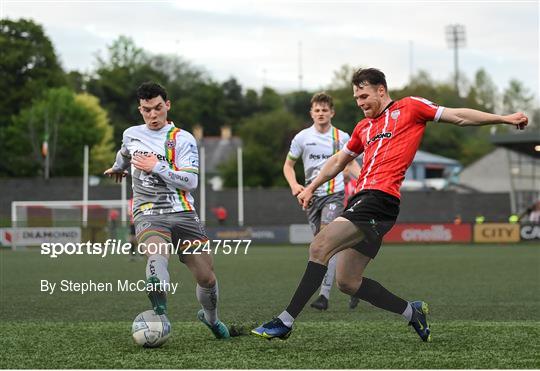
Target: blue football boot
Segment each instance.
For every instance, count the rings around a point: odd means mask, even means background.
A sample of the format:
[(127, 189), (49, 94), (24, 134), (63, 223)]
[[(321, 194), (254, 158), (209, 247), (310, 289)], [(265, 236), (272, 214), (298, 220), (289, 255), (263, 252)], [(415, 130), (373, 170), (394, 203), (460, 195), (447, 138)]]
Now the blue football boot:
[(429, 313), (429, 309), (428, 304), (422, 301), (415, 301), (410, 303), (413, 310), (412, 318), (408, 325), (413, 327), (417, 333), (424, 342), (428, 342), (431, 341), (431, 334), (428, 321), (427, 320), (427, 314)]
[(279, 338), (285, 340), (289, 337), (292, 331), (292, 328), (287, 326), (278, 318), (275, 318), (270, 321), (252, 330), (250, 334), (257, 336), (270, 340), (274, 338)]

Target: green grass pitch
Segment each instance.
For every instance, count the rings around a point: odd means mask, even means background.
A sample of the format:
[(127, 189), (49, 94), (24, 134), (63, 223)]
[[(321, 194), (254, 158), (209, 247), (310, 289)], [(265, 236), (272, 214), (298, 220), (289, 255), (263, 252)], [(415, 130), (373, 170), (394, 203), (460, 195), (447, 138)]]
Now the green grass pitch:
[[(187, 269), (174, 258), (168, 263), (172, 279), (180, 283), (179, 292), (169, 296), (169, 317), (172, 323), (172, 336), (161, 349), (145, 349), (134, 346), (130, 334), (131, 322), (137, 313), (150, 308), (144, 293), (56, 293), (52, 295), (40, 292), (40, 280), (109, 281), (144, 278), (144, 260), (131, 262), (128, 257), (64, 256), (53, 260), (34, 251), (18, 252), (0, 251), (2, 335), (0, 339), (0, 367), (9, 368), (335, 368), (540, 368), (540, 244), (518, 245), (466, 245), (384, 246), (376, 260), (369, 265), (366, 275), (379, 281), (393, 292), (409, 300), (420, 299), (427, 301), (431, 307), (432, 343), (423, 343), (399, 316), (382, 311), (362, 302), (354, 312), (348, 309), (348, 297), (333, 288), (329, 311), (321, 312), (308, 308), (301, 314), (288, 341), (268, 341), (249, 336), (241, 336), (228, 341), (216, 341), (205, 326), (195, 320), (198, 305), (194, 293), (195, 285)], [(220, 316), (225, 322), (250, 327), (272, 318), (286, 306), (305, 268), (308, 250), (301, 246), (251, 246), (247, 255), (217, 255), (215, 265), (220, 287)]]

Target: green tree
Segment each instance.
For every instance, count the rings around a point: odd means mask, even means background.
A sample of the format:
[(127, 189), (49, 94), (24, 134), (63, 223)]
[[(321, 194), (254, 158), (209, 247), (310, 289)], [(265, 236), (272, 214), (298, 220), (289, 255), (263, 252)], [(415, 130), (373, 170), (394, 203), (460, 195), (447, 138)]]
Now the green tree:
[(352, 77), (357, 68), (349, 65), (342, 65), (338, 70), (334, 71), (334, 75), (331, 83), (329, 89), (332, 90), (351, 90), (351, 85)]
[(247, 89), (247, 90), (244, 97), (244, 106), (243, 117), (248, 117), (252, 115), (260, 110), (259, 99), (258, 93), (253, 89)]
[(97, 97), (110, 116), (114, 131), (114, 141), (118, 146), (121, 141), (123, 131), (129, 127), (141, 122), (141, 118), (138, 109), (135, 92), (138, 86), (143, 82), (151, 80), (166, 85), (167, 79), (164, 73), (159, 72), (151, 65), (150, 58), (142, 48), (137, 47), (131, 37), (121, 36), (108, 47), (106, 57), (98, 56), (98, 67), (93, 76), (87, 83), (87, 91)]
[(260, 112), (267, 112), (275, 110), (283, 109), (284, 107), (283, 99), (276, 91), (269, 87), (264, 87), (261, 94), (259, 101)]
[(41, 96), (45, 90), (52, 87), (63, 86), (65, 82), (64, 75), (51, 42), (44, 32), (42, 27), (30, 20), (22, 19), (15, 21), (3, 18), (0, 22), (0, 48), (2, 56), (0, 60), (0, 127), (6, 127), (10, 122), (11, 116), (17, 114), (21, 109), (30, 104), (32, 100)]
[(206, 135), (215, 135), (219, 133), (220, 127), (233, 119), (240, 120), (233, 107), (229, 106), (224, 90), (221, 85), (211, 80), (205, 71), (192, 65), (178, 56), (167, 54), (152, 55), (136, 45), (132, 39), (121, 35), (108, 48), (106, 57), (98, 57), (98, 68), (93, 77), (87, 84), (87, 90), (98, 97), (108, 112), (114, 127), (114, 142), (119, 145), (124, 130), (128, 127), (142, 122), (137, 106), (135, 91), (140, 84), (146, 81), (153, 81), (162, 85), (167, 89), (172, 105), (169, 117), (177, 125), (189, 130), (196, 124), (202, 124)]
[[(282, 172), (283, 163), (289, 149), (290, 141), (294, 135), (301, 127), (297, 118), (284, 110), (280, 110), (257, 114), (245, 120), (241, 125), (239, 132), (244, 144), (243, 156), (244, 172), (244, 184), (249, 187), (263, 187), (282, 186), (286, 185)], [(236, 159), (232, 159), (219, 168), (226, 187), (235, 187), (237, 183), (237, 168)]]
[(85, 91), (86, 91), (86, 85), (88, 81), (88, 76), (78, 71), (74, 70), (75, 71), (71, 71), (66, 74), (67, 86), (73, 91), (77, 93), (81, 93)]
[(95, 108), (89, 110), (86, 104), (82, 104), (76, 101), (74, 93), (64, 87), (51, 89), (44, 94), (42, 98), (34, 101), (31, 106), (22, 110), (13, 120), (12, 124), (6, 128), (6, 134), (3, 145), (10, 154), (11, 161), (5, 165), (11, 176), (34, 176), (41, 173), (44, 166), (44, 159), (41, 153), (41, 146), (48, 132), (50, 174), (58, 176), (81, 176), (83, 169), (83, 148), (85, 144), (91, 147), (100, 143), (106, 134), (97, 122), (98, 117)]
[(469, 100), (473, 100), (490, 112), (494, 112), (497, 106), (498, 97), (497, 94), (497, 88), (495, 84), (491, 78), (483, 68), (476, 72), (475, 76), (474, 83), (469, 92)]
[(515, 112), (522, 111), (528, 112), (532, 110), (532, 104), (534, 96), (524, 85), (520, 80), (513, 79), (509, 82), (509, 86), (505, 90), (503, 94), (503, 110), (505, 114), (510, 114)]
[(304, 123), (312, 121), (309, 113), (311, 106), (311, 99), (313, 95), (312, 93), (305, 91), (297, 91), (291, 93), (285, 94), (283, 97), (285, 106), (287, 110), (297, 116), (298, 120)]
[(205, 135), (219, 135), (220, 131), (220, 127), (226, 124), (225, 103), (224, 93), (219, 84), (212, 82), (208, 83), (204, 82), (200, 82), (193, 87), (189, 93), (184, 95), (179, 99), (173, 101), (170, 116), (180, 118), (174, 122), (188, 130), (195, 124), (201, 124), (204, 129)]
[(232, 129), (238, 127), (244, 111), (244, 97), (242, 91), (242, 87), (235, 78), (232, 77), (227, 80), (221, 84), (221, 89), (223, 90), (224, 100), (224, 111), (227, 123), (231, 125)]
[(89, 173), (95, 175), (100, 175), (113, 163), (115, 156), (113, 137), (113, 128), (109, 121), (107, 113), (99, 104), (97, 97), (84, 93), (75, 96), (75, 102), (82, 106), (92, 114), (95, 126), (95, 130), (99, 133), (101, 137), (100, 141), (93, 146), (90, 151), (90, 156)]

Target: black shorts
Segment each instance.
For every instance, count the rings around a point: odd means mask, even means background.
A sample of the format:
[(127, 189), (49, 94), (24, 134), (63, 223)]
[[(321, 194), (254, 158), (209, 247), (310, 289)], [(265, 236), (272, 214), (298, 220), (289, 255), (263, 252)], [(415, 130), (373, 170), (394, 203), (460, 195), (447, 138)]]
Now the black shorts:
[(384, 192), (377, 190), (364, 190), (349, 198), (347, 205), (341, 216), (349, 220), (362, 230), (365, 234), (366, 238), (353, 248), (365, 255), (373, 259), (377, 254), (382, 243), (382, 238), (394, 225), (399, 213), (399, 208), (400, 200), (396, 197)]

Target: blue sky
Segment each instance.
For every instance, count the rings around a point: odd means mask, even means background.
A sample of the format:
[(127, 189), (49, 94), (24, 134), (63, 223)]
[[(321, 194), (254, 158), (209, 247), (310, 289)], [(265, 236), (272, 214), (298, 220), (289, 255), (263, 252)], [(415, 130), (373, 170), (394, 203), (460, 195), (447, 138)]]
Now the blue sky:
[(461, 71), (471, 80), (476, 70), (483, 67), (497, 84), (500, 93), (512, 78), (520, 79), (536, 96), (538, 105), (539, 77), (539, 1), (317, 1), (311, 0), (223, 1), (23, 1), (0, 0), (0, 16), (15, 19), (22, 17), (31, 18), (42, 25), (53, 42), (65, 68), (89, 71), (95, 66), (95, 53), (102, 50), (121, 34), (131, 36), (138, 45), (151, 52), (176, 54), (208, 71), (215, 80), (222, 81), (234, 75), (244, 87), (259, 89), (264, 83), (281, 91), (297, 90), (299, 83), (299, 42), (301, 46), (303, 87), (312, 90), (325, 88), (331, 83), (334, 72), (343, 65), (377, 67), (385, 71), (391, 89), (401, 87), (408, 81), (411, 70), (427, 70), (436, 80), (449, 80), (453, 70), (453, 53), (445, 41), (445, 25), (460, 23), (466, 27), (466, 46), (459, 51)]

